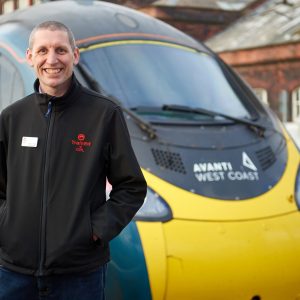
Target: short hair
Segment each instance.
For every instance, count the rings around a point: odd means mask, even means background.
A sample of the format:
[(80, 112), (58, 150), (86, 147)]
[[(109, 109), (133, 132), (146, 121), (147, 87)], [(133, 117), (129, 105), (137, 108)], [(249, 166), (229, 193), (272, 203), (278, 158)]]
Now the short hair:
[(71, 45), (72, 50), (75, 50), (76, 46), (75, 40), (74, 36), (72, 32), (67, 26), (62, 23), (55, 21), (46, 21), (35, 26), (32, 31), (29, 38), (29, 49), (32, 49), (33, 46), (34, 38), (35, 33), (39, 30), (46, 29), (52, 31), (61, 30), (59, 31), (64, 31), (67, 33), (70, 45)]

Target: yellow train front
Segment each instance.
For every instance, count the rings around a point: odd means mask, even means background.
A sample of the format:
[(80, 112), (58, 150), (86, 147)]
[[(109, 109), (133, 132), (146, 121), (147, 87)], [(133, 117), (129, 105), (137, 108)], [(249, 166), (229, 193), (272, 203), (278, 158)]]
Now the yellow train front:
[(144, 205), (130, 224), (111, 244), (111, 260), (108, 271), (107, 298), (118, 300), (277, 300), (300, 299), (300, 222), (299, 205), (300, 201), (299, 152), (281, 124), (269, 109), (261, 104), (250, 90), (232, 70), (203, 45), (164, 23), (126, 8), (101, 2), (84, 2), (60, 1), (38, 5), (0, 18), (1, 107), (32, 91), (33, 72), (26, 64), (24, 58), (28, 36), (34, 25), (42, 21), (52, 19), (64, 22), (74, 31), (81, 54), (81, 62), (76, 71), (77, 78), (84, 84), (119, 101), (124, 111), (135, 151), (148, 183), (148, 193)]

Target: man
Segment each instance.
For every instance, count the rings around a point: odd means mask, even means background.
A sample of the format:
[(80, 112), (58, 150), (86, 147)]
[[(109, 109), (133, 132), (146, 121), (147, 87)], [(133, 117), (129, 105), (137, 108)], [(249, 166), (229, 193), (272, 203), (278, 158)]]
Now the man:
[[(7, 300), (63, 299), (82, 300), (104, 300), (104, 288), (106, 264), (109, 260), (109, 249), (108, 242), (118, 234), (130, 221), (142, 204), (146, 193), (146, 184), (132, 149), (128, 132), (120, 107), (108, 99), (81, 86), (73, 75), (73, 68), (79, 61), (79, 51), (75, 44), (72, 32), (63, 24), (51, 20), (36, 26), (31, 34), (26, 55), (28, 63), (34, 68), (37, 78), (34, 84), (35, 92), (5, 109), (1, 114), (0, 125), (0, 263), (0, 299)], [(113, 187), (107, 202), (105, 193), (106, 177)]]

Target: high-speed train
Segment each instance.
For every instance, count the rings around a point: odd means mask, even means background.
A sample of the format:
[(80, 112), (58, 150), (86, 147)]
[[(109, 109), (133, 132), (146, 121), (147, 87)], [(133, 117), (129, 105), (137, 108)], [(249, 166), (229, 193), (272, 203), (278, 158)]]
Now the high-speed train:
[(148, 192), (143, 206), (132, 221), (117, 238), (111, 241), (111, 260), (109, 264), (106, 294), (109, 300), (279, 300), (300, 299), (300, 198), (299, 151), (276, 116), (257, 99), (249, 87), (232, 70), (204, 45), (161, 21), (127, 8), (99, 1), (58, 1), (45, 3), (11, 13), (0, 18), (0, 110), (20, 98), (32, 92), (35, 77), (32, 69), (26, 64), (25, 53), (30, 32), (35, 25), (46, 20), (55, 20), (65, 23), (74, 33), (82, 57), (75, 73), (81, 83), (119, 102), (124, 112), (135, 152), (148, 184)]

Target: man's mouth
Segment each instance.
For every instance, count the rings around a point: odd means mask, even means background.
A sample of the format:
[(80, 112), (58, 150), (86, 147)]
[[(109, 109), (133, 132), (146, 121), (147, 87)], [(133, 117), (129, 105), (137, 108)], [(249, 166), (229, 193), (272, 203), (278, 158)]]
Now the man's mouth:
[(56, 74), (60, 73), (63, 69), (61, 68), (44, 68), (43, 70), (48, 74)]

